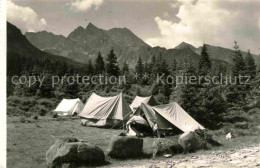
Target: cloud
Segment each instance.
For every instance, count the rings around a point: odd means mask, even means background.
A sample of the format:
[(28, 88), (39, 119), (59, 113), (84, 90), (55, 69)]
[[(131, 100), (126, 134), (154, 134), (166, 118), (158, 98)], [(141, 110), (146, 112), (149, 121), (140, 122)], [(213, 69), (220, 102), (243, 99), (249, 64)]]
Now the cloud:
[[(260, 44), (260, 40), (256, 40), (259, 36), (260, 30), (258, 27), (257, 23), (260, 18), (258, 14), (258, 8), (255, 9), (246, 6), (244, 1), (242, 5), (239, 5), (234, 2), (229, 1), (229, 4), (223, 4), (223, 1), (219, 0), (210, 1), (198, 0), (200, 1), (189, 0), (178, 2), (179, 6), (179, 11), (176, 16), (181, 20), (179, 22), (175, 22), (168, 20), (162, 18), (158, 16), (154, 19), (160, 31), (160, 36), (152, 38), (149, 38), (145, 41), (152, 46), (162, 46), (168, 48), (172, 48), (174, 47), (183, 41), (187, 42), (198, 47), (204, 43), (206, 43), (214, 45), (218, 45), (231, 48), (234, 40), (241, 41), (240, 45), (246, 45), (243, 47), (251, 47), (256, 43)], [(233, 8), (229, 8), (231, 4)], [(176, 5), (172, 6), (176, 8)], [(253, 6), (257, 5), (251, 4)]]
[(19, 6), (14, 3), (10, 0), (8, 0), (7, 3), (7, 20), (12, 23), (19, 27), (23, 31), (37, 31), (42, 30), (46, 27), (47, 23), (45, 19), (43, 18), (40, 19), (35, 11), (29, 7), (25, 7)]
[(95, 7), (96, 11), (98, 9), (101, 4), (102, 6), (103, 0), (73, 0), (75, 1), (71, 2), (71, 6), (77, 10), (80, 11), (85, 11), (93, 7)]

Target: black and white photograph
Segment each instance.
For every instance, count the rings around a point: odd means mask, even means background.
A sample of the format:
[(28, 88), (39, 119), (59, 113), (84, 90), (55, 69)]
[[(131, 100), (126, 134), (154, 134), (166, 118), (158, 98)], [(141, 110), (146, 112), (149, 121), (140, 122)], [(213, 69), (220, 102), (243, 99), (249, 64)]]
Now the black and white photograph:
[(260, 0), (255, 0), (0, 0), (0, 11), (1, 39), (0, 43), (1, 65), (1, 120), (0, 129), (2, 136), (0, 140), (1, 157), (0, 168), (85, 168), (89, 167), (114, 168), (260, 168)]

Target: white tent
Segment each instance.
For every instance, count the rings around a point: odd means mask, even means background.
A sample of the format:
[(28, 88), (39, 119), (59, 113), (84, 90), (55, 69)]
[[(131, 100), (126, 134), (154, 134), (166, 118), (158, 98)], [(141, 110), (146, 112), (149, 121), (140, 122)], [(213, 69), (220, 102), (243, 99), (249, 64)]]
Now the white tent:
[(72, 115), (79, 114), (79, 112), (83, 109), (84, 105), (79, 98), (77, 99), (63, 99), (59, 104), (54, 111), (55, 112), (59, 113), (57, 114), (60, 115), (64, 116), (67, 115)]
[(122, 124), (126, 124), (126, 123), (129, 119), (131, 114), (133, 113), (129, 106), (125, 100), (122, 93), (112, 97), (102, 97), (94, 93), (92, 93), (92, 94), (86, 102), (85, 106), (79, 116), (82, 117), (82, 123), (83, 125), (94, 126), (104, 127), (117, 126), (121, 126)]
[(147, 105), (153, 106), (158, 105), (158, 104), (154, 97), (153, 96), (145, 97), (136, 96), (132, 103), (131, 103), (130, 107), (133, 111), (137, 111), (136, 110), (141, 104), (142, 103), (149, 104)]

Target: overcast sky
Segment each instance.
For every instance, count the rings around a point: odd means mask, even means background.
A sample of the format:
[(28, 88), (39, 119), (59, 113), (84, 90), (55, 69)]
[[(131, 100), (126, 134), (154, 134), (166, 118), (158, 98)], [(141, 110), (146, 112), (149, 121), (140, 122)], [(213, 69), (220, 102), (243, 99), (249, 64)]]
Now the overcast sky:
[(173, 48), (183, 41), (191, 44), (196, 47), (200, 46), (204, 43), (231, 48), (232, 48), (234, 40), (237, 40), (242, 50), (250, 49), (252, 53), (260, 54), (260, 0), (7, 0), (8, 8), (7, 20), (12, 23), (22, 30), (23, 33), (27, 31), (39, 31), (44, 30), (59, 34), (66, 36), (78, 26), (86, 27), (89, 22), (103, 29), (108, 29), (116, 27), (125, 27), (129, 29), (151, 46), (159, 46), (169, 48)]

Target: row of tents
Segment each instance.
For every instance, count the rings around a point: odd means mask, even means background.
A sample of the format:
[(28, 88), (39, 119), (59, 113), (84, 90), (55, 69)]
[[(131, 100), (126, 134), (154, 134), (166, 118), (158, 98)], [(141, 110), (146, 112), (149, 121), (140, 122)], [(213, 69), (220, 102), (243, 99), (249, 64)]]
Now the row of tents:
[(156, 132), (161, 134), (169, 132), (174, 133), (179, 133), (191, 131), (197, 129), (205, 129), (196, 121), (183, 109), (175, 102), (169, 104), (159, 105), (156, 100), (153, 96), (147, 97), (142, 97), (136, 96), (131, 105), (127, 103), (122, 93), (115, 96), (109, 97), (104, 97), (100, 96), (93, 92), (84, 105), (80, 99), (63, 99), (54, 111), (60, 115), (78, 115), (81, 119), (81, 124), (86, 126), (107, 127), (116, 127), (118, 128), (126, 126), (128, 134), (134, 136), (140, 133), (146, 132), (147, 133), (154, 133)]

